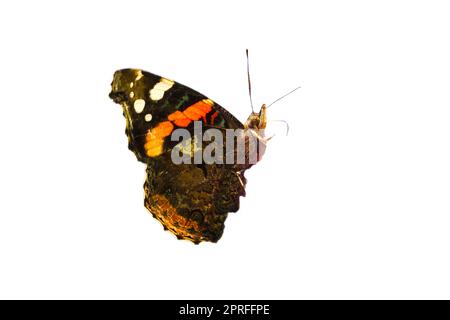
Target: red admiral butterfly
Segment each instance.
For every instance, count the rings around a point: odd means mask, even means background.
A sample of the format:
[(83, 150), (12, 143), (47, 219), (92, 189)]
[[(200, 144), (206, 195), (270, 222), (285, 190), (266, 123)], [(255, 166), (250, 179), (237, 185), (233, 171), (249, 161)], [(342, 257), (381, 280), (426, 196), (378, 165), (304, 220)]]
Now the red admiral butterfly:
[[(245, 195), (246, 180), (243, 173), (261, 158), (267, 140), (264, 136), (264, 129), (266, 125), (266, 105), (262, 106), (260, 113), (252, 112), (244, 124), (217, 103), (190, 88), (163, 77), (137, 69), (123, 69), (115, 72), (112, 84), (111, 99), (122, 106), (126, 122), (126, 132), (129, 142), (129, 149), (134, 152), (138, 160), (147, 164), (147, 178), (144, 185), (145, 195), (145, 206), (162, 225), (180, 239), (187, 239), (197, 244), (202, 241), (217, 242), (223, 234), (224, 222), (229, 212), (236, 212), (239, 208), (239, 197)], [(223, 134), (226, 143), (237, 143), (238, 137), (244, 137), (244, 161), (236, 161), (238, 151), (233, 149), (224, 153), (215, 150), (214, 161), (174, 163), (174, 155), (181, 155), (191, 161), (194, 157), (194, 151), (205, 150), (214, 145), (217, 139), (205, 139), (195, 133), (197, 123), (204, 128), (217, 130)], [(181, 129), (190, 134), (192, 138), (183, 142), (173, 141), (174, 132)], [(256, 160), (250, 161), (250, 137), (256, 138), (257, 144)], [(231, 129), (241, 132), (230, 137), (225, 132)], [(250, 78), (249, 89), (251, 99)]]

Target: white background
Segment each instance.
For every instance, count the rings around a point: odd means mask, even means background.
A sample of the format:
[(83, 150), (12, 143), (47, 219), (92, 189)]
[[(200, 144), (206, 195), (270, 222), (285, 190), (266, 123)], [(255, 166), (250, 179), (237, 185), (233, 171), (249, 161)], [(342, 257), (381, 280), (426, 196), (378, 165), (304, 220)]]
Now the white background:
[[(0, 298), (309, 298), (450, 298), (450, 199), (450, 123), (450, 25), (448, 1), (223, 1), (71, 1), (13, 1), (0, 4), (1, 57), (0, 62), (1, 113), (0, 220)], [(216, 244), (206, 243), (195, 246), (164, 231), (143, 206), (144, 167), (127, 148), (122, 110), (107, 97), (114, 70), (132, 66), (171, 78), (206, 94), (244, 121), (249, 114), (244, 49), (250, 49), (255, 104), (270, 102), (299, 84), (303, 88), (270, 109), (269, 118), (289, 120), (291, 133), (271, 140), (264, 160), (247, 172), (247, 198), (242, 198), (239, 213), (229, 215), (223, 238)]]

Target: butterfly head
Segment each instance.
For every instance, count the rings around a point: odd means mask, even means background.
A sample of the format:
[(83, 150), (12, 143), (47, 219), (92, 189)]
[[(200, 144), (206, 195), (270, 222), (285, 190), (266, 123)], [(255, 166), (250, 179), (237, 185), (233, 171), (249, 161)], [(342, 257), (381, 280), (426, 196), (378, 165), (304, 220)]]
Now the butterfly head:
[(263, 104), (260, 111), (258, 112), (252, 112), (249, 116), (245, 123), (245, 128), (256, 130), (262, 130), (266, 128), (267, 120), (266, 114), (266, 110), (267, 108), (265, 104)]

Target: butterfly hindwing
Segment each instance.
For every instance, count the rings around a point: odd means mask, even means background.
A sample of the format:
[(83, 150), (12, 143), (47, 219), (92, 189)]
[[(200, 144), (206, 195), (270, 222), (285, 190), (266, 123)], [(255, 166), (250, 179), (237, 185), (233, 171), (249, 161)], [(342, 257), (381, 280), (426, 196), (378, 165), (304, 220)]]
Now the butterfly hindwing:
[(155, 218), (161, 222), (164, 227), (181, 239), (186, 239), (198, 243), (202, 241), (217, 242), (222, 235), (228, 212), (236, 212), (239, 208), (239, 197), (244, 195), (245, 178), (233, 170), (222, 165), (189, 165), (185, 164), (175, 165), (167, 154), (151, 160), (147, 168), (147, 178), (145, 184), (145, 205)]

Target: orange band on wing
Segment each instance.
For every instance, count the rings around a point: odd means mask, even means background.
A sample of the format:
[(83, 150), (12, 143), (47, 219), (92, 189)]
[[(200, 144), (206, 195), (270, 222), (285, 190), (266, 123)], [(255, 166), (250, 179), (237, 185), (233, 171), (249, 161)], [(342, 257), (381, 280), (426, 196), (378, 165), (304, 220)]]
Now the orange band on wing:
[(190, 124), (191, 120), (185, 116), (183, 112), (177, 111), (174, 112), (168, 116), (168, 120), (173, 122), (176, 125), (180, 127), (186, 127)]
[(163, 121), (149, 131), (146, 135), (146, 143), (144, 146), (146, 153), (149, 157), (155, 157), (159, 155), (163, 152), (163, 148), (165, 137), (169, 136), (174, 129), (174, 125), (181, 127), (186, 127), (193, 121), (199, 120), (201, 117), (205, 123), (206, 121), (206, 116), (212, 109), (213, 101), (209, 99), (203, 99), (186, 108), (183, 112), (178, 111), (178, 110), (172, 113), (167, 117), (168, 121)]
[(146, 143), (144, 146), (146, 153), (149, 157), (154, 157), (160, 155), (163, 151), (164, 138), (170, 135), (174, 129), (174, 125), (169, 121), (165, 121), (160, 123), (149, 131), (146, 136)]
[(204, 99), (194, 104), (183, 111), (183, 114), (193, 121), (198, 120), (201, 118), (205, 118), (206, 114), (210, 112), (212, 109), (212, 101), (208, 99)]
[(180, 127), (186, 127), (193, 121), (199, 120), (201, 118), (206, 122), (206, 116), (212, 109), (213, 101), (209, 99), (203, 99), (186, 108), (183, 112), (177, 111), (174, 112), (168, 116), (168, 120), (173, 122), (176, 125)]

